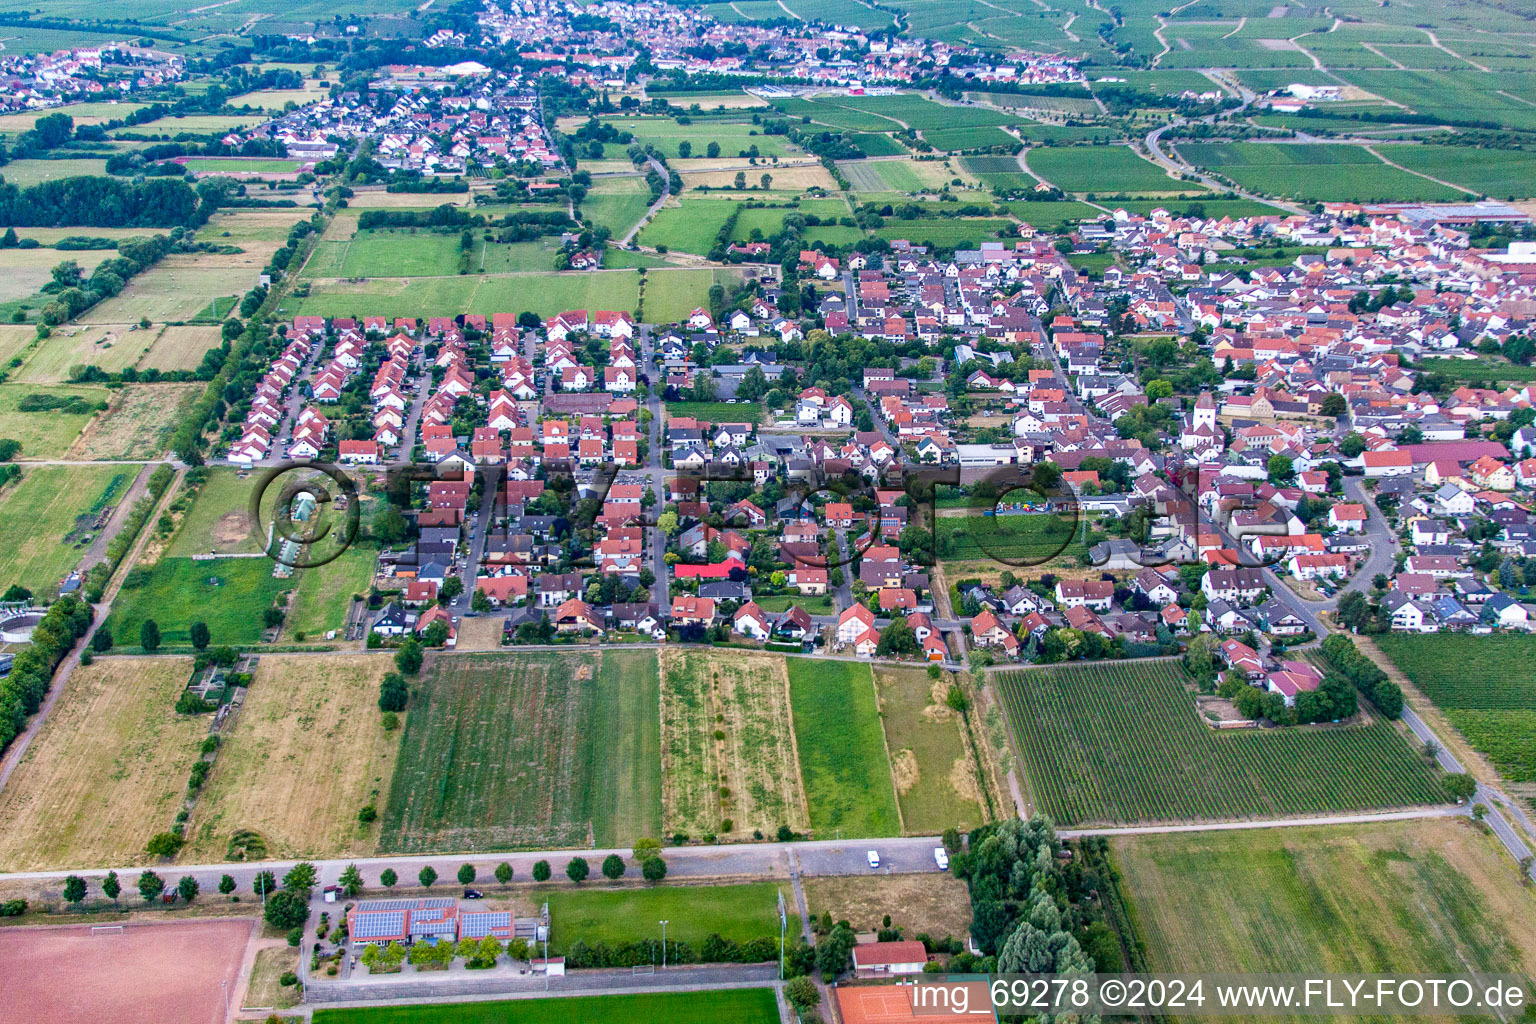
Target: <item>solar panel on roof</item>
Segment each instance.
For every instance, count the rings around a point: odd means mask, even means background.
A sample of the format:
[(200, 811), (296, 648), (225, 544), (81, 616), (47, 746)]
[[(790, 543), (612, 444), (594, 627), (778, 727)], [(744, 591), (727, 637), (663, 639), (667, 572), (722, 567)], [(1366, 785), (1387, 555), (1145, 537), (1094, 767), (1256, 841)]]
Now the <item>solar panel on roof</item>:
[(354, 929), (352, 939), (363, 941), (401, 936), (405, 929), (405, 911), (394, 910), (363, 913), (358, 913), (354, 918)]

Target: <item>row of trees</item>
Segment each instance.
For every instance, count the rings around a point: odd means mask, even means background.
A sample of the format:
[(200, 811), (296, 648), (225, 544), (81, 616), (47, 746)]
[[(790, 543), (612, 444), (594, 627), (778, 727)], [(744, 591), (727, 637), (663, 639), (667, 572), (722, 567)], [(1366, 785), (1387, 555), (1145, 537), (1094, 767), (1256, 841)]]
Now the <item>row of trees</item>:
[(45, 181), (23, 188), (7, 182), (0, 182), (0, 223), (18, 226), (163, 227), (192, 226), (198, 223), (200, 204), (198, 191), (181, 179), (159, 177), (130, 181), (104, 176), (82, 176)]
[(10, 673), (0, 681), (0, 751), (21, 732), (27, 718), (37, 710), (49, 687), (52, 673), (57, 664), (89, 629), (93, 618), (92, 607), (70, 594), (53, 603), (34, 629), (30, 644), (17, 654)]
[(102, 261), (87, 281), (82, 269), (75, 260), (64, 260), (51, 269), (52, 281), (43, 289), (56, 294), (55, 298), (43, 306), (40, 316), (44, 324), (55, 326), (75, 317), (98, 302), (118, 294), (129, 279), (159, 262), (172, 249), (172, 241), (165, 234), (121, 240), (117, 245), (118, 256)]

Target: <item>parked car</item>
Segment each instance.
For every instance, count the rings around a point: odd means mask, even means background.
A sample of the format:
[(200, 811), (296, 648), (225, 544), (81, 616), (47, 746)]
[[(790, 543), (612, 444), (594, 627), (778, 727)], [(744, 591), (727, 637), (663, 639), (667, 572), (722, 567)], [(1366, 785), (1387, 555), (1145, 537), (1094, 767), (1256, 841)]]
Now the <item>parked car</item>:
[(867, 857), (868, 866), (872, 869), (877, 869), (880, 865), (879, 853), (875, 850), (868, 850)]
[(463, 894), (463, 898), (467, 900), (477, 900), (483, 898), (483, 893), (477, 890), (471, 889), (466, 889)]
[(936, 847), (933, 852), (934, 859), (938, 869), (942, 871), (949, 869), (949, 858), (946, 850), (942, 847)]

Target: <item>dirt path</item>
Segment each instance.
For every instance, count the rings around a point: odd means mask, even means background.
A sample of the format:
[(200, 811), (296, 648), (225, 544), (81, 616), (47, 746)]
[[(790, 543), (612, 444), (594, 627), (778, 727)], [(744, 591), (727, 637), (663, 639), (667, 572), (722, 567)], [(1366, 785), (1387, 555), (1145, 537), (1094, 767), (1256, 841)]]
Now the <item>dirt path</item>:
[(144, 464), (117, 505), (106, 527), (101, 530), (76, 565), (82, 576), (88, 568), (105, 559), (107, 547), (123, 528), (134, 504), (145, 492), (155, 464)]
[(1366, 145), (1362, 148), (1389, 166), (1443, 186), (1462, 192), (1471, 192), (1465, 186), (1456, 184), (1403, 166), (1385, 157), (1371, 145)]
[(1490, 68), (1468, 58), (1444, 45), (1438, 38), (1435, 32), (1428, 29), (1422, 29), (1426, 34), (1432, 46), (1453, 57), (1464, 62), (1485, 73), (1492, 73)]

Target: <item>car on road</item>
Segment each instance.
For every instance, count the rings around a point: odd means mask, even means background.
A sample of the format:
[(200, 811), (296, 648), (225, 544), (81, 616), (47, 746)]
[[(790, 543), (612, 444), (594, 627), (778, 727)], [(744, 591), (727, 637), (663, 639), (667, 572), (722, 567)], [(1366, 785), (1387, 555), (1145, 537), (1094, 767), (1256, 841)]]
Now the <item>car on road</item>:
[(942, 871), (949, 869), (949, 858), (946, 850), (942, 847), (936, 847), (933, 852), (934, 859), (938, 869)]
[(880, 858), (877, 850), (868, 850), (867, 857), (868, 866), (872, 869), (877, 869), (880, 865)]
[(483, 898), (483, 893), (480, 891), (472, 889), (465, 889), (462, 897), (467, 900), (477, 900)]

